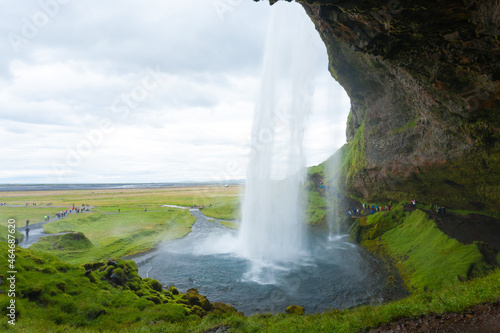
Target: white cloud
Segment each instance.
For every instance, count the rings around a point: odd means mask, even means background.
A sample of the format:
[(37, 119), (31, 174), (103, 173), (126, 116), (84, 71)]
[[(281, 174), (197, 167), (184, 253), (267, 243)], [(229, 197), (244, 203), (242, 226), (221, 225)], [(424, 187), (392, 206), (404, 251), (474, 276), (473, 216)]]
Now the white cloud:
[[(228, 1), (224, 12), (217, 11), (213, 1), (199, 0), (169, 1), (70, 1), (59, 8), (46, 24), (37, 28), (28, 39), (22, 32), (38, 13), (45, 12), (38, 1), (3, 0), (0, 27), (3, 37), (0, 47), (8, 52), (0, 53), (0, 150), (1, 162), (0, 183), (109, 182), (156, 182), (244, 178), (248, 156), (244, 148), (249, 142), (256, 97), (258, 93), (262, 59), (270, 10), (270, 6), (264, 2)], [(311, 23), (311, 32), (321, 49), (317, 67), (321, 68), (314, 100), (314, 110), (308, 123), (305, 139), (308, 165), (317, 164), (332, 154), (345, 140), (345, 122), (349, 105), (347, 96), (326, 71), (327, 65), (326, 51)], [(9, 38), (13, 33), (25, 39), (16, 54)], [(159, 72), (159, 79), (146, 81), (152, 72)], [(129, 98), (145, 93), (144, 98)], [(128, 97), (130, 105), (123, 101)], [(42, 3), (56, 3), (48, 0)]]

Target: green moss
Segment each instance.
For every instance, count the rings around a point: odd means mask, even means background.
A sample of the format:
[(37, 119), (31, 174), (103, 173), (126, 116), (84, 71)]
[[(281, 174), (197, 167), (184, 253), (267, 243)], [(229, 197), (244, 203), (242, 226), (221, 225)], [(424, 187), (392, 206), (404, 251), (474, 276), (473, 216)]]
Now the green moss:
[(354, 138), (351, 142), (347, 143), (343, 150), (342, 165), (342, 173), (345, 178), (346, 184), (350, 184), (356, 175), (365, 169), (367, 164), (365, 154), (365, 136), (366, 116), (360, 127), (356, 131)]
[[(158, 281), (151, 279), (141, 279), (137, 274), (137, 267), (133, 261), (119, 259), (86, 264), (82, 266), (66, 265), (54, 256), (44, 253), (18, 248), (16, 260), (17, 271), (16, 280), (16, 302), (17, 316), (16, 327), (20, 332), (32, 330), (35, 323), (37, 332), (76, 331), (99, 331), (108, 332), (125, 330), (135, 322), (140, 328), (153, 321), (171, 323), (194, 320), (189, 314), (192, 310), (192, 304), (175, 304), (172, 293), (163, 289)], [(210, 304), (205, 297), (196, 293), (193, 297), (199, 300), (199, 305), (207, 314), (211, 313)], [(8, 304), (10, 297), (5, 293), (0, 293), (0, 304)], [(216, 311), (220, 319), (227, 315), (223, 307)], [(138, 290), (147, 292), (140, 293), (129, 289), (130, 282), (134, 284)], [(7, 250), (7, 244), (0, 242), (0, 250)], [(0, 266), (1, 271), (6, 271), (5, 262), (1, 261)], [(65, 266), (64, 273), (53, 268)], [(94, 276), (93, 282), (87, 276)], [(0, 331), (7, 326), (1, 326)], [(175, 297), (186, 296), (179, 294)]]
[(417, 127), (417, 122), (421, 121), (420, 120), (420, 117), (418, 117), (408, 121), (406, 124), (398, 128), (393, 129), (391, 132), (394, 134), (402, 133), (415, 128)]
[(427, 219), (424, 212), (417, 210), (407, 216), (401, 225), (388, 231), (381, 237), (391, 255), (398, 259), (397, 264), (411, 289), (422, 290), (430, 289), (435, 290), (439, 289), (446, 285), (455, 284), (464, 279), (472, 277), (470, 272), (475, 268), (489, 268), (476, 245), (464, 245), (442, 233), (432, 220)]
[(41, 237), (39, 241), (31, 246), (32, 250), (39, 251), (51, 251), (53, 254), (55, 250), (56, 251), (62, 252), (62, 255), (66, 255), (69, 253), (73, 254), (77, 253), (81, 251), (86, 251), (94, 246), (90, 241), (83, 233), (79, 232), (80, 233), (70, 233), (62, 235), (49, 236)]
[(462, 280), (480, 276), (492, 268), (487, 262), (479, 248), (480, 244), (464, 245), (442, 233), (433, 221), (428, 219), (425, 213), (420, 210), (409, 212), (404, 211), (403, 204), (391, 208), (391, 212), (381, 212), (365, 217), (357, 219), (350, 230), (352, 240), (360, 243), (371, 252), (391, 258), (401, 274), (407, 287), (412, 291), (437, 290), (447, 285), (452, 285), (458, 283)]
[(321, 196), (317, 191), (313, 190), (309, 192), (309, 199), (307, 203), (306, 212), (306, 219), (309, 224), (314, 225), (320, 225), (326, 223), (327, 213), (327, 208), (326, 197)]

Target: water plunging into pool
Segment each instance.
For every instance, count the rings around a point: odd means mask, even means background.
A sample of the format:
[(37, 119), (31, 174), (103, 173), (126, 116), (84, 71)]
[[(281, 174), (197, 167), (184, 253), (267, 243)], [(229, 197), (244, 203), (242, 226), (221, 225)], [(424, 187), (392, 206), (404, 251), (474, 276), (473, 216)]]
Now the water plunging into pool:
[[(173, 284), (183, 292), (193, 287), (213, 301), (225, 302), (248, 314), (259, 312), (282, 312), (290, 303), (305, 306), (307, 312), (318, 312), (333, 308), (343, 308), (370, 302), (378, 302), (387, 296), (386, 275), (380, 263), (362, 249), (348, 242), (347, 237), (336, 232), (334, 238), (323, 230), (307, 228), (304, 222), (304, 199), (305, 162), (302, 144), (306, 120), (310, 110), (316, 59), (311, 34), (315, 33), (311, 22), (299, 17), (305, 14), (299, 5), (288, 4), (284, 6), (275, 6), (270, 26), (259, 97), (256, 107), (252, 131), (250, 163), (247, 170), (246, 189), (242, 206), (242, 221), (239, 231), (230, 230), (195, 209), (189, 210), (197, 219), (190, 234), (183, 238), (169, 242), (150, 258), (138, 260), (141, 275), (157, 279), (167, 285)], [(336, 193), (325, 193), (332, 198)], [(334, 218), (333, 214), (330, 220), (332, 227)]]
[(183, 238), (166, 243), (159, 251), (143, 258), (136, 258), (141, 276), (157, 279), (165, 285), (175, 285), (182, 293), (191, 288), (197, 288), (200, 293), (207, 296), (210, 301), (230, 304), (247, 315), (255, 313), (271, 312), (272, 313), (283, 312), (288, 305), (295, 304), (305, 307), (307, 313), (317, 313), (331, 309), (342, 309), (360, 304), (379, 303), (390, 298), (401, 289), (387, 287), (387, 275), (382, 264), (363, 249), (348, 242), (346, 235), (340, 236), (333, 240), (329, 240), (328, 233), (323, 230), (309, 229), (305, 232), (306, 245), (303, 250), (308, 254), (299, 261), (271, 269), (274, 283), (263, 284), (246, 277), (253, 265), (250, 260), (230, 251), (223, 253), (219, 250), (237, 239), (237, 231), (231, 230), (223, 226), (216, 220), (207, 218), (198, 209), (192, 209), (191, 212), (197, 219), (190, 234)]
[(310, 28), (306, 23), (312, 24), (300, 18), (304, 14), (298, 6), (287, 6), (274, 11), (269, 30), (259, 96), (257, 101), (251, 137), (251, 153), (247, 171), (245, 194), (242, 209), (242, 224), (238, 238), (237, 253), (251, 262), (251, 267), (245, 277), (261, 283), (275, 283), (275, 271), (285, 268), (298, 261), (303, 261), (305, 253), (304, 226), (304, 203), (302, 190), (305, 177), (305, 159), (303, 148), (304, 127), (309, 114), (315, 74), (315, 49)]

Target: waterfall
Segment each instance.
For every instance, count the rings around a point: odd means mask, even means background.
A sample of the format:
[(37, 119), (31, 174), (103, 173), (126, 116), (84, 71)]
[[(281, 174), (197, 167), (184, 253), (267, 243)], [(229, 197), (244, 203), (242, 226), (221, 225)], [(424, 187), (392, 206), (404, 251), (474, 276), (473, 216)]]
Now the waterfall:
[(340, 205), (338, 193), (338, 178), (340, 170), (340, 154), (337, 153), (324, 162), (324, 177), (325, 191), (327, 203), (327, 221), (329, 232), (329, 240), (336, 240), (340, 238), (340, 214), (339, 209)]
[(242, 208), (242, 223), (238, 239), (240, 254), (249, 259), (252, 264), (249, 274), (249, 278), (262, 282), (272, 283), (273, 277), (266, 268), (275, 267), (298, 260), (305, 250), (304, 231), (304, 200), (302, 195), (306, 169), (303, 148), (304, 127), (310, 110), (315, 72), (316, 51), (311, 34), (315, 31), (305, 24), (312, 24), (308, 19), (304, 20), (304, 12), (300, 5), (288, 4), (281, 6), (274, 6), (269, 28), (259, 95), (255, 111), (251, 136), (252, 149), (247, 172), (245, 196)]

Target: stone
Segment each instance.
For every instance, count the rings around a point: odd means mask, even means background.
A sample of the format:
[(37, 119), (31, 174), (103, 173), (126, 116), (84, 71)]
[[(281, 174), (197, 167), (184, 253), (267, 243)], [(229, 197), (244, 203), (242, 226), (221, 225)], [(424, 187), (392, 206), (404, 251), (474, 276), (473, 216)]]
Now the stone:
[(303, 315), (305, 314), (305, 310), (303, 307), (296, 305), (291, 305), (286, 308), (286, 313), (290, 314), (299, 315)]

